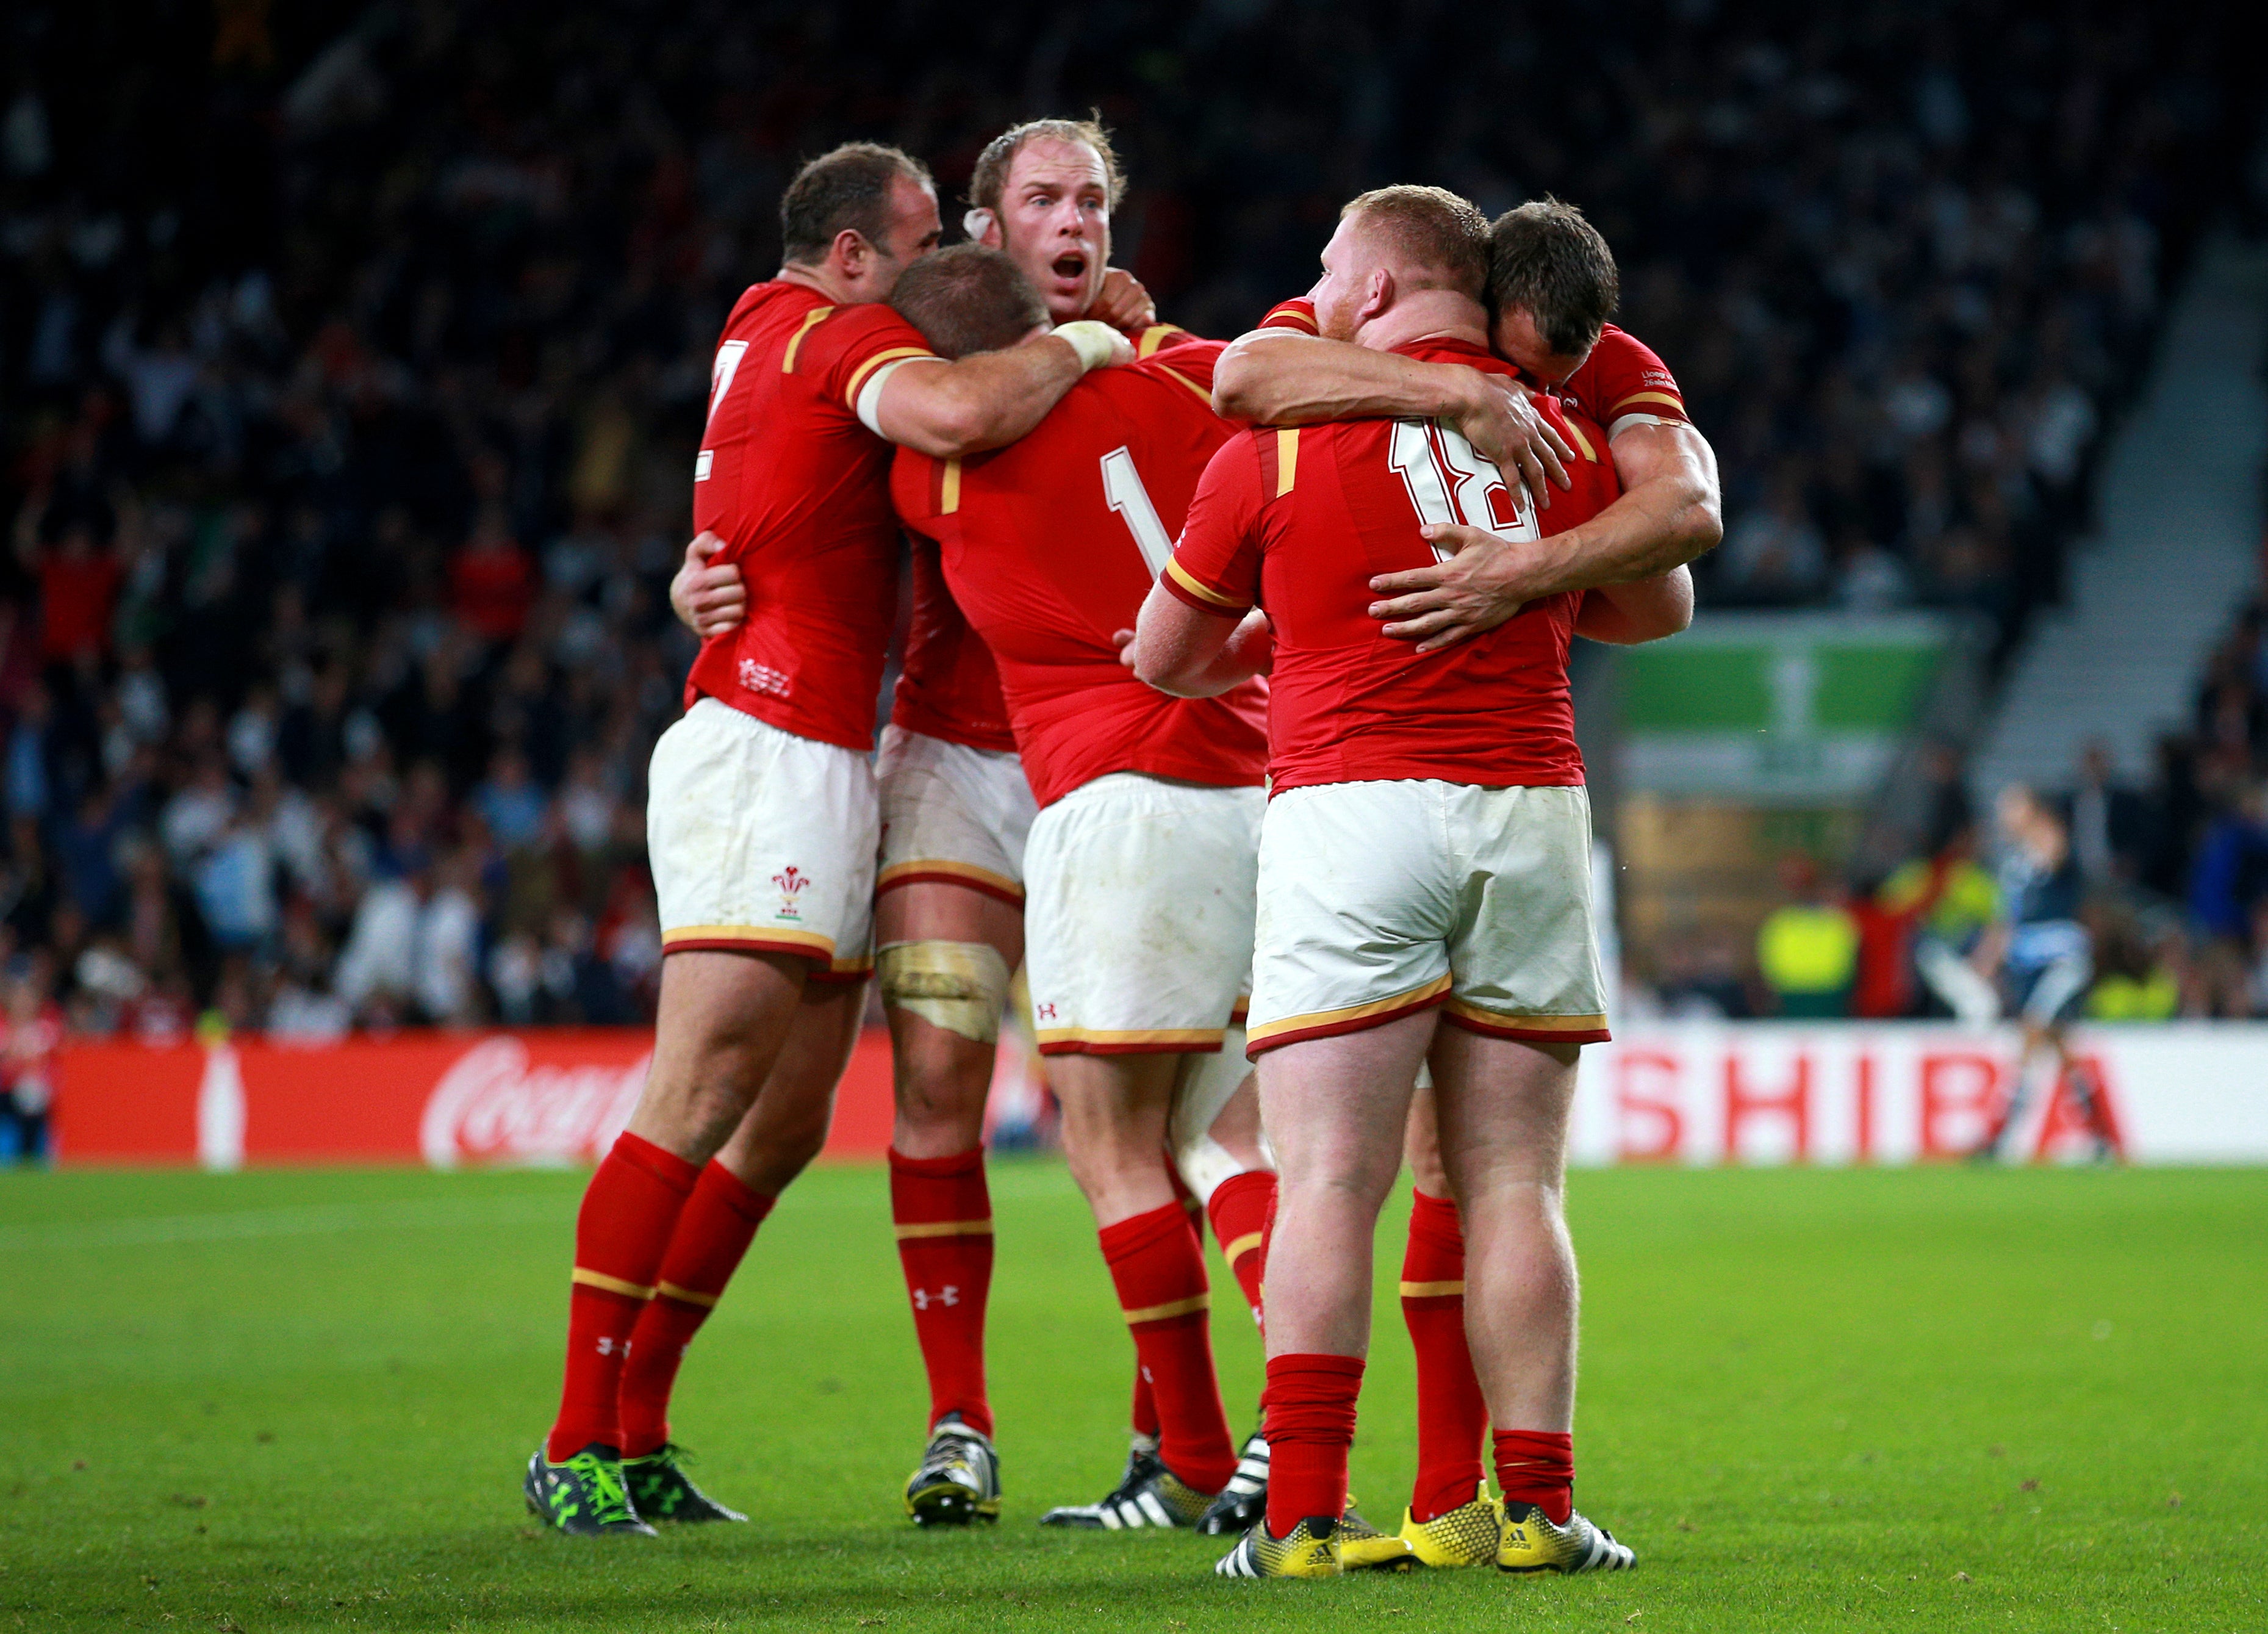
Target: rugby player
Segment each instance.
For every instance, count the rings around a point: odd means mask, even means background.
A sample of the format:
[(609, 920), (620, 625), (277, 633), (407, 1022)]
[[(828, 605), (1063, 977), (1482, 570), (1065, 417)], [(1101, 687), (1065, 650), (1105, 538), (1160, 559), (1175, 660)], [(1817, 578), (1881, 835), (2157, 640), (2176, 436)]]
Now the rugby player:
[[(1240, 1051), (1223, 1052), (1247, 975), (1264, 736), (1264, 693), (1256, 683), (1220, 699), (1180, 703), (1142, 686), (1120, 665), (1112, 633), (1130, 623), (1207, 459), (1230, 433), (1208, 406), (1214, 343), (1186, 342), (1113, 373), (1111, 390), (1073, 394), (1015, 446), (960, 462), (902, 451), (892, 473), (892, 498), (908, 528), (936, 546), (951, 595), (995, 657), (1022, 763), (1040, 809), (1028, 852), (1029, 982), (1038, 1043), (1063, 1112), (1064, 1149), (1092, 1209), (1158, 1413), (1160, 1444), (1102, 1504), (1050, 1512), (1053, 1525), (1193, 1525), (1236, 1465), (1212, 1371), (1202, 1247), (1175, 1189), (1167, 1151), (1200, 1200), (1248, 1184), (1257, 1203), (1241, 1234), (1257, 1237), (1271, 1187), (1250, 1106), (1216, 1128), (1216, 1115), (1248, 1074)], [(1013, 346), (1046, 329), (1049, 309), (1016, 260), (978, 244), (939, 253), (900, 286), (896, 303), (945, 356)]]
[[(1207, 696), (1272, 664), (1269, 810), (1264, 825), (1250, 1038), (1283, 1188), (1268, 1253), (1268, 1430), (1274, 1460), (1267, 1514), (1219, 1565), (1224, 1576), (1324, 1576), (1341, 1571), (1346, 1460), (1367, 1340), (1372, 1231), (1399, 1164), (1416, 1069), (1430, 1063), (1440, 1111), (1441, 1157), (1472, 1246), (1468, 1327), (1491, 1418), (1506, 1512), (1496, 1557), (1506, 1571), (1621, 1567), (1633, 1557), (1571, 1508), (1575, 1270), (1558, 1208), (1565, 1120), (1578, 1046), (1607, 1036), (1588, 896), (1588, 824), (1565, 670), (1582, 596), (1555, 593), (1455, 651), (1429, 654), (1388, 640), (1367, 608), (1371, 579), (1434, 558), (1459, 524), (1515, 543), (1543, 538), (1534, 502), (1451, 429), (1409, 417), (1254, 430), (1231, 441), (1208, 467), (1174, 555), (1143, 607), (1134, 650), (1138, 674), (1174, 694)], [(1377, 351), (1507, 373), (1486, 351), (1487, 225), (1466, 201), (1436, 189), (1389, 188), (1347, 206), (1313, 296), (1318, 333)], [(1602, 429), (1550, 409), (1576, 452), (1550, 522), (1562, 536), (1608, 508), (1617, 491)]]
[(713, 368), (709, 418), (695, 470), (695, 520), (745, 572), (753, 608), (740, 626), (706, 641), (688, 679), (686, 714), (658, 743), (650, 771), (649, 843), (666, 950), (652, 1067), (627, 1128), (596, 1171), (578, 1215), (563, 1402), (547, 1441), (529, 1460), (524, 1490), (531, 1511), (570, 1534), (650, 1533), (643, 1519), (739, 1519), (694, 1490), (681, 1470), (663, 1411), (677, 1362), (777, 1195), (823, 1144), (832, 1096), (858, 1024), (869, 936), (878, 820), (867, 753), (895, 590), (895, 534), (884, 484), (889, 440), (946, 458), (1020, 437), (1088, 369), (1131, 359), (1124, 339), (1103, 324), (1071, 324), (1013, 351), (946, 362), (884, 303), (902, 271), (937, 244), (942, 231), (929, 173), (897, 149), (852, 143), (806, 165), (782, 196), (784, 265), (774, 280), (750, 287), (728, 319)]
[[(921, 1525), (997, 1519), (1001, 1494), (983, 1365), (983, 1323), (993, 1251), (981, 1135), (1000, 1017), (1011, 972), (1023, 958), (1023, 853), (1036, 807), (1009, 728), (993, 661), (943, 586), (935, 542), (915, 533), (911, 559), (914, 603), (908, 648), (878, 763), (883, 824), (877, 924), (880, 986), (893, 1035), (896, 1106), (891, 1159), (894, 1219), (932, 1395), (929, 1445), (905, 1492), (908, 1512)], [(1094, 122), (1050, 120), (1019, 124), (988, 144), (974, 169), (967, 226), (978, 240), (1005, 248), (1058, 322), (1088, 315), (1134, 329), (1145, 354), (1186, 337), (1160, 324), (1140, 285), (1109, 267), (1109, 211), (1124, 186), (1106, 134)], [(1274, 1182), (1253, 1141), (1233, 1139), (1234, 1110), (1219, 1142), (1206, 1128), (1246, 1077), (1240, 1039), (1176, 1100), (1177, 1153), (1257, 1314), (1259, 1239)], [(1149, 1372), (1137, 1367), (1134, 1445), (1116, 1501), (1050, 1512), (1057, 1525), (1152, 1524), (1152, 1513), (1182, 1517), (1132, 1496), (1158, 1472), (1160, 1423)], [(739, 622), (747, 596), (735, 568), (709, 562), (713, 539), (696, 538), (671, 594), (680, 616), (705, 637)], [(1248, 1506), (1264, 1488), (1265, 1445), (1256, 1436), (1246, 1446), (1228, 1490)]]
[(2046, 1062), (2046, 1121), (2040, 1129), (2039, 1150), (2055, 1131), (2061, 1091), (2067, 1084), (2097, 1161), (2114, 1161), (2120, 1154), (2121, 1136), (2089, 1063), (2072, 1050), (2068, 1031), (2094, 980), (2093, 939), (2083, 915), (2084, 882), (2063, 813), (2026, 785), (2014, 784), (2000, 791), (1994, 813), (2004, 847), (1999, 879), (2001, 915), (1982, 935), (1970, 965), (1985, 981), (1999, 975), (2021, 1026), (2021, 1046), (2012, 1076), (2012, 1091), (1973, 1156), (1978, 1162), (1997, 1162), (2008, 1155), (2014, 1135), (2026, 1121), (2039, 1061)]
[[(1618, 273), (1606, 241), (1572, 207), (1548, 199), (1508, 211), (1490, 230), (1491, 347), (1565, 409), (1607, 429), (1608, 451), (1623, 492), (1602, 515), (1573, 534), (1622, 529), (1638, 569), (1681, 558), (1669, 573), (1586, 591), (1575, 632), (1602, 642), (1633, 644), (1678, 633), (1691, 619), (1691, 580), (1681, 559), (1711, 549), (1721, 535), (1714, 455), (1686, 418), (1675, 379), (1650, 348), (1609, 322), (1618, 298)], [(1428, 1567), (1492, 1564), (1499, 1512), (1481, 1488), (1487, 1413), (1464, 1337), (1462, 1238), (1440, 1157), (1430, 1085), (1421, 1075), (1411, 1112), (1407, 1154), (1415, 1181), (1401, 1293), (1417, 1362), (1418, 1464), (1400, 1535)], [(1456, 402), (1472, 388), (1471, 371), (1344, 344), (1266, 348), (1240, 344), (1216, 377), (1216, 402), (1299, 424), (1347, 414), (1376, 415)], [(1390, 634), (1439, 648), (1479, 628), (1402, 619), (1440, 609), (1395, 599), (1372, 607)], [(1315, 335), (1313, 304), (1303, 299), (1280, 303), (1261, 328)], [(1423, 589), (1440, 566), (1378, 579), (1373, 590)], [(1500, 547), (1492, 536), (1466, 538), (1476, 562)], [(1528, 485), (1548, 505), (1549, 493), (1531, 474)]]

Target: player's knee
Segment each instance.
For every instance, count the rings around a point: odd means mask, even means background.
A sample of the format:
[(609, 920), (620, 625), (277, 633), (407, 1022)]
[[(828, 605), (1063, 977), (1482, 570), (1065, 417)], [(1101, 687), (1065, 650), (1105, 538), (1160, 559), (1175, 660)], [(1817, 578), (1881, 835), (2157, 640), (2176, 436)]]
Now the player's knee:
[(918, 1017), (936, 1027), (980, 1044), (996, 1043), (1012, 975), (1002, 955), (988, 943), (925, 940), (887, 944), (876, 956), (877, 976), (884, 1004)]

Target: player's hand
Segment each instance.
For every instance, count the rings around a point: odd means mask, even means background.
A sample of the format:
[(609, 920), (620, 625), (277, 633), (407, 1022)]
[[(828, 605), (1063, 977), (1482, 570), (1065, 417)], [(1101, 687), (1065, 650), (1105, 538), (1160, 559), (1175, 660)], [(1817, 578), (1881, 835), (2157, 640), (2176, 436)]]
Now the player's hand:
[(672, 608), (681, 623), (704, 640), (742, 622), (747, 610), (747, 591), (736, 563), (710, 564), (709, 559), (725, 543), (715, 534), (705, 531), (688, 544), (682, 564), (671, 582), (669, 596)]
[(1470, 406), (1450, 421), (1479, 452), (1507, 473), (1516, 466), (1539, 507), (1549, 507), (1551, 484), (1565, 490), (1572, 485), (1564, 463), (1575, 458), (1573, 450), (1535, 408), (1525, 386), (1505, 376), (1480, 375), (1482, 386)]
[(1419, 654), (1436, 652), (1502, 625), (1547, 588), (1550, 563), (1542, 541), (1512, 541), (1460, 523), (1424, 526), (1420, 533), (1438, 549), (1447, 547), (1456, 552), (1449, 560), (1417, 569), (1375, 576), (1369, 582), (1373, 593), (1389, 599), (1371, 603), (1367, 611), (1382, 622), (1385, 635), (1415, 642)]
[(1130, 672), (1135, 669), (1135, 659), (1133, 647), (1136, 633), (1132, 629), (1122, 629), (1113, 632), (1112, 640), (1118, 651), (1118, 658), (1123, 667)]
[(1121, 269), (1108, 268), (1098, 294), (1085, 316), (1109, 324), (1125, 333), (1135, 333), (1157, 322), (1156, 307), (1145, 286), (1133, 276)]

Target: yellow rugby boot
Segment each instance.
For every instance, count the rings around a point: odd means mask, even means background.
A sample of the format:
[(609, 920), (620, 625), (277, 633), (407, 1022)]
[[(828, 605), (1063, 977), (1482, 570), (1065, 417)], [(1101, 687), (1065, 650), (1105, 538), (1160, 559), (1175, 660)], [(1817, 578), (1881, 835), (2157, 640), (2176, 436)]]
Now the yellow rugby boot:
[(1432, 1569), (1486, 1566), (1497, 1563), (1505, 1516), (1500, 1501), (1483, 1492), (1468, 1503), (1423, 1523), (1415, 1521), (1413, 1512), (1406, 1510), (1400, 1534), (1417, 1563)]
[(1418, 1562), (1403, 1538), (1379, 1531), (1356, 1512), (1354, 1498), (1350, 1494), (1336, 1532), (1343, 1566), (1348, 1571), (1362, 1570), (1395, 1571), (1410, 1570)]
[(1270, 1535), (1264, 1517), (1248, 1530), (1231, 1552), (1216, 1562), (1215, 1572), (1226, 1578), (1252, 1579), (1270, 1578), (1326, 1579), (1341, 1577), (1344, 1571), (1339, 1547), (1340, 1523), (1327, 1518), (1303, 1518), (1285, 1538), (1278, 1539)]
[(1506, 1504), (1496, 1559), (1498, 1570), (1517, 1574), (1549, 1571), (1566, 1573), (1629, 1569), (1635, 1564), (1635, 1552), (1576, 1512), (1564, 1526), (1553, 1522), (1534, 1504)]

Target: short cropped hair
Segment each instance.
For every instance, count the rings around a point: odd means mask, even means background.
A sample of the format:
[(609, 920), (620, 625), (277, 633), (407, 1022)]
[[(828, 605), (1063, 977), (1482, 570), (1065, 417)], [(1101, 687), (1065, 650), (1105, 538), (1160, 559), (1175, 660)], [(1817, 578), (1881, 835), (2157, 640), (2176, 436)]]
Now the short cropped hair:
[(1005, 252), (974, 243), (964, 243), (934, 252), (912, 263), (898, 279), (889, 302), (944, 358), (956, 359), (976, 352), (1006, 350), (1019, 344), (1034, 328), (1046, 325), (1050, 318), (1044, 300), (1026, 275)]
[(1051, 139), (1088, 145), (1098, 155), (1104, 171), (1108, 206), (1116, 210), (1126, 188), (1113, 146), (1097, 113), (1086, 120), (1042, 119), (1019, 123), (994, 138), (980, 153), (972, 173), (968, 196), (971, 204), (996, 211), (999, 211), (1013, 159), (1023, 146), (1036, 139)]
[(1591, 350), (1618, 303), (1618, 271), (1608, 242), (1576, 207), (1548, 196), (1508, 211), (1490, 227), (1488, 296), (1491, 310), (1524, 309), (1531, 315), (1543, 341), (1559, 356), (1580, 357)]
[(783, 194), (780, 205), (784, 260), (806, 265), (823, 260), (838, 233), (853, 229), (879, 247), (889, 222), (891, 186), (902, 176), (933, 190), (932, 174), (922, 162), (898, 148), (873, 143), (855, 142), (843, 144), (804, 164)]
[(1472, 203), (1447, 189), (1430, 186), (1402, 185), (1375, 189), (1358, 196), (1343, 208), (1342, 218), (1359, 217), (1365, 225), (1383, 232), (1408, 261), (1432, 276), (1418, 287), (1442, 287), (1481, 299), (1487, 277), (1487, 222)]

